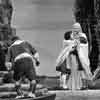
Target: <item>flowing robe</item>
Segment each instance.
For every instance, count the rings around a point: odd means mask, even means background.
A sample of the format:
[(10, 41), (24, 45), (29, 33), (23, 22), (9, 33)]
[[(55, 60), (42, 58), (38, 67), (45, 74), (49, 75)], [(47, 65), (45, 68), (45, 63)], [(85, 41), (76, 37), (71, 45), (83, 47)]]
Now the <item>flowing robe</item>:
[[(82, 79), (91, 80), (92, 75), (90, 69), (90, 64), (88, 54), (88, 44), (86, 36), (84, 33), (79, 33), (79, 38), (78, 43), (79, 44), (75, 45), (75, 41), (78, 41), (75, 39), (71, 39), (65, 40), (63, 41), (64, 47), (59, 56), (58, 57), (57, 61), (56, 62), (56, 66), (60, 66), (66, 59), (66, 68), (71, 70), (71, 75), (70, 73), (69, 78), (67, 82), (67, 87), (70, 89), (74, 90), (81, 89), (81, 88), (83, 85)], [(72, 36), (72, 33), (71, 34)]]

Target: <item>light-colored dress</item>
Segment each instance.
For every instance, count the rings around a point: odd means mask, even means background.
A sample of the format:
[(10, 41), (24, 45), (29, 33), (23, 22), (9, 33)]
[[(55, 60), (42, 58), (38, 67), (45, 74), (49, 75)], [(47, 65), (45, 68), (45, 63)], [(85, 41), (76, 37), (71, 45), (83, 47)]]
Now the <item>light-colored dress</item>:
[[(81, 43), (80, 41), (76, 48), (73, 47), (75, 47), (75, 43), (73, 42), (76, 40), (65, 40), (63, 41), (64, 43), (64, 47), (59, 56), (56, 63), (58, 65), (62, 63), (63, 63), (63, 62), (66, 58), (66, 67), (70, 69), (71, 71), (71, 73), (67, 82), (67, 84), (66, 82), (68, 88), (72, 90), (77, 90), (81, 89), (81, 88), (83, 85), (82, 79), (91, 80), (92, 75), (90, 69), (90, 64), (88, 54), (88, 42), (86, 43)], [(80, 36), (86, 38), (86, 35), (83, 33), (79, 33)], [(79, 62), (80, 60), (81, 66), (83, 69), (81, 70), (79, 70), (80, 65)], [(75, 56), (77, 55), (73, 53), (76, 49), (77, 53), (78, 56)]]

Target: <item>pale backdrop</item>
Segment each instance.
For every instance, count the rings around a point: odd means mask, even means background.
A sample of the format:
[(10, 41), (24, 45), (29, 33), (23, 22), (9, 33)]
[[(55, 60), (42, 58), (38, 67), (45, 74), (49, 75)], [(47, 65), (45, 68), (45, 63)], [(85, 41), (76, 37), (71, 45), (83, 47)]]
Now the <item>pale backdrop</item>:
[(62, 45), (62, 41), (65, 30), (66, 31), (71, 28), (72, 22), (73, 24), (72, 17), (72, 12), (73, 0), (13, 0), (14, 11), (13, 13), (12, 26), (16, 27), (17, 32), (17, 36), (18, 35), (23, 39), (30, 41), (31, 44), (36, 47), (40, 54), (40, 60), (41, 64), (39, 68), (37, 69), (37, 73), (41, 75), (46, 75), (53, 76), (58, 74), (55, 69), (55, 61), (61, 49)]

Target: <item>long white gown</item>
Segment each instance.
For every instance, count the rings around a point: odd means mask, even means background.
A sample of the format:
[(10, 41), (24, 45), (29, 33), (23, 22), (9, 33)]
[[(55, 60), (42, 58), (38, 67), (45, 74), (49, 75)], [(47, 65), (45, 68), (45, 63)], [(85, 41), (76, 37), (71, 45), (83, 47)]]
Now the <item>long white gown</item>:
[[(74, 51), (73, 46), (74, 48), (74, 45), (73, 40), (64, 40), (64, 43), (65, 47), (60, 54), (57, 60), (57, 65), (61, 64), (66, 58), (66, 67), (69, 68), (70, 68), (71, 72), (71, 73), (68, 80), (66, 84), (69, 89), (73, 90), (77, 90), (81, 89), (81, 88), (83, 85), (82, 79), (91, 80), (92, 75), (90, 69), (90, 64), (88, 54), (88, 43), (84, 44), (85, 43), (80, 43), (76, 49), (78, 56), (79, 59), (82, 66), (83, 70), (78, 70), (80, 66), (79, 63), (78, 59), (77, 58), (76, 54), (70, 52)], [(84, 33), (80, 33), (80, 36), (86, 38), (85, 34)]]

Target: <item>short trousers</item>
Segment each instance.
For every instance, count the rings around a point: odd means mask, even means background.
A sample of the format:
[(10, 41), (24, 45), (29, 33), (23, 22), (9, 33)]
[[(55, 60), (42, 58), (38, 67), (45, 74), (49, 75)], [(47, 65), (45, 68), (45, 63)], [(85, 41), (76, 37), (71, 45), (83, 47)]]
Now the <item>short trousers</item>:
[(14, 63), (14, 69), (13, 67), (14, 71), (14, 80), (16, 81), (20, 80), (23, 76), (27, 78), (31, 81), (36, 79), (36, 73), (34, 65), (32, 59), (27, 57), (28, 58), (22, 58), (18, 60)]

